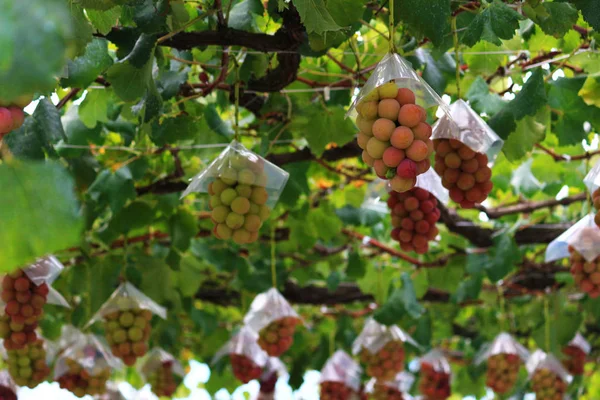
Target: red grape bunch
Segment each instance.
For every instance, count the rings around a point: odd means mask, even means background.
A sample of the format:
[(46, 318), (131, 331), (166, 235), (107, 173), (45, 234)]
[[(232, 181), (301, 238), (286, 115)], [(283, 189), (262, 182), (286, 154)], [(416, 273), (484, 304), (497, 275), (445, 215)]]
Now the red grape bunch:
[(576, 249), (569, 245), (571, 267), (570, 271), (573, 277), (575, 282), (583, 292), (587, 293), (592, 298), (597, 298), (600, 294), (600, 257), (589, 263)]
[(246, 244), (255, 242), (258, 238), (260, 229), (263, 223), (269, 216), (271, 211), (267, 204), (269, 196), (266, 187), (268, 177), (264, 170), (264, 160), (259, 158), (252, 160), (236, 154), (228, 158), (228, 164), (219, 170), (216, 179), (208, 185), (208, 190), (210, 197), (209, 204), (212, 211), (211, 218), (214, 224), (213, 232), (217, 238), (224, 240), (232, 239), (236, 244)]
[(104, 316), (104, 328), (107, 341), (111, 348), (113, 355), (122, 359), (127, 366), (133, 366), (138, 358), (144, 356), (148, 349), (148, 342), (151, 332), (151, 327), (150, 322), (152, 318), (152, 312), (144, 309), (140, 309), (135, 300), (124, 297), (118, 299), (118, 307), (121, 311), (114, 311)]
[(567, 389), (567, 383), (561, 379), (558, 375), (548, 368), (538, 368), (532, 377), (531, 382), (532, 389), (536, 396), (536, 400), (563, 400), (565, 394)]
[(14, 130), (20, 128), (23, 124), (25, 116), (23, 110), (23, 108), (31, 102), (32, 96), (24, 95), (12, 102), (7, 102), (0, 100), (0, 139), (5, 135)]
[(8, 350), (18, 349), (22, 348), (29, 343), (33, 343), (38, 339), (35, 330), (43, 314), (43, 308), (46, 303), (49, 289), (46, 283), (37, 286), (31, 280), (21, 269), (5, 276), (2, 281), (2, 289), (1, 298), (6, 304), (4, 309), (5, 315), (0, 318), (0, 336), (4, 338), (4, 347)]
[(388, 381), (393, 380), (396, 375), (404, 369), (405, 354), (403, 341), (399, 340), (390, 340), (380, 350), (375, 353), (371, 353), (367, 348), (363, 348), (360, 354), (361, 362), (366, 365), (366, 374), (379, 380)]
[(173, 371), (173, 361), (165, 361), (149, 375), (147, 380), (151, 387), (153, 393), (160, 397), (171, 397), (175, 392), (180, 383), (181, 379)]
[(580, 347), (573, 345), (569, 345), (562, 349), (562, 353), (566, 356), (562, 361), (564, 366), (568, 371), (571, 374), (576, 376), (583, 375), (586, 358), (586, 354)]
[(428, 250), (428, 245), (429, 241), (434, 240), (439, 232), (435, 225), (440, 217), (440, 211), (437, 207), (437, 199), (429, 192), (421, 188), (414, 188), (406, 192), (400, 193), (393, 191), (391, 192), (387, 202), (391, 212), (392, 222), (393, 229), (391, 235), (394, 240), (398, 241), (403, 251), (415, 251), (420, 254), (425, 254)]
[(488, 158), (486, 154), (478, 153), (474, 151), (466, 145), (459, 141), (454, 139), (434, 139), (435, 157), (435, 162), (434, 169), (442, 179), (442, 185), (449, 190), (449, 194), (451, 199), (463, 208), (473, 208), (476, 203), (481, 203), (485, 200), (492, 189), (493, 185), (491, 181), (492, 172), (488, 165)]
[(415, 95), (410, 89), (398, 88), (394, 82), (390, 82), (381, 86), (367, 95), (357, 104), (356, 108), (358, 115), (356, 123), (360, 131), (358, 135), (358, 145), (363, 149), (362, 158), (365, 163), (374, 168), (377, 175), (383, 179), (389, 179), (393, 190), (400, 192), (408, 191), (415, 186), (417, 176), (427, 171), (430, 167), (430, 156), (433, 150), (433, 144), (431, 140), (432, 128), (426, 121), (427, 113), (423, 108), (415, 104)]
[(376, 382), (373, 391), (372, 396), (373, 400), (405, 400), (403, 393), (396, 388), (389, 386), (383, 383)]
[(514, 388), (517, 380), (520, 366), (520, 358), (517, 354), (499, 353), (489, 357), (487, 361), (487, 374), (486, 385), (498, 394), (503, 394), (507, 393)]
[(43, 340), (37, 339), (35, 342), (27, 344), (23, 348), (16, 350), (7, 350), (8, 358), (7, 362), (8, 369), (16, 384), (20, 386), (25, 386), (29, 388), (34, 388), (44, 381), (50, 373), (50, 369), (46, 362), (46, 352)]
[(301, 322), (297, 317), (287, 317), (281, 318), (272, 322), (259, 331), (258, 345), (271, 357), (278, 357), (288, 350), (291, 346), (293, 342), (293, 337), (296, 327)]
[(350, 400), (353, 393), (352, 389), (342, 382), (326, 381), (320, 383), (320, 400)]
[(433, 365), (422, 361), (421, 366), (419, 389), (425, 400), (444, 400), (451, 396), (450, 379), (450, 374), (443, 371), (436, 371)]
[(263, 369), (248, 357), (244, 355), (238, 354), (230, 354), (229, 356), (234, 376), (243, 383), (247, 383), (252, 380), (259, 379), (263, 373)]
[(68, 369), (65, 374), (59, 377), (57, 381), (62, 389), (68, 390), (76, 396), (81, 398), (87, 395), (95, 396), (106, 393), (106, 384), (111, 374), (110, 368), (103, 368), (99, 369), (92, 374), (73, 359), (67, 358), (65, 361)]

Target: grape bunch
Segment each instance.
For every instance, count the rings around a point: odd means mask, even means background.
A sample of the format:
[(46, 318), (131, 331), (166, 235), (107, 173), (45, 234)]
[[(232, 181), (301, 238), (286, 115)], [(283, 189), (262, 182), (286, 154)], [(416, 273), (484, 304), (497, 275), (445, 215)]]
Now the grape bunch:
[(587, 293), (592, 298), (596, 298), (600, 296), (600, 267), (599, 263), (600, 259), (596, 258), (593, 262), (588, 262), (576, 249), (571, 246), (569, 246), (571, 268), (570, 270), (575, 282), (583, 292)]
[(440, 211), (437, 207), (437, 199), (429, 192), (421, 188), (415, 188), (403, 193), (392, 191), (388, 199), (387, 204), (391, 211), (392, 223), (393, 229), (391, 235), (394, 240), (398, 241), (403, 251), (415, 251), (420, 254), (425, 254), (428, 250), (428, 243), (438, 235), (439, 231), (435, 225), (440, 217)]
[(32, 96), (25, 95), (10, 103), (0, 100), (0, 139), (10, 132), (19, 128), (23, 125), (25, 116), (23, 110), (23, 108), (31, 102)]
[(597, 212), (594, 218), (596, 225), (600, 227), (600, 188), (597, 188), (592, 194), (593, 205)]
[(28, 344), (21, 349), (7, 351), (8, 357), (7, 363), (9, 372), (17, 385), (33, 388), (43, 382), (50, 373), (50, 369), (46, 362), (46, 352), (44, 346), (43, 340), (38, 339), (34, 342)]
[(536, 400), (563, 400), (565, 394), (567, 389), (567, 384), (557, 375), (549, 369), (545, 368), (538, 368), (532, 377), (531, 382), (532, 389), (536, 396)]
[(372, 396), (373, 400), (404, 400), (404, 397), (401, 391), (397, 390), (397, 389), (381, 383), (376, 382), (373, 391)]
[(228, 166), (220, 170), (216, 179), (208, 185), (208, 190), (210, 197), (209, 203), (211, 210), (211, 218), (214, 224), (213, 232), (217, 238), (224, 240), (232, 239), (236, 244), (246, 244), (255, 242), (258, 238), (260, 228), (265, 220), (269, 217), (271, 210), (266, 204), (269, 196), (266, 187), (268, 177), (264, 171), (264, 163), (263, 159), (251, 160), (235, 154), (229, 158)]
[(562, 353), (566, 356), (563, 360), (563, 364), (570, 374), (576, 376), (583, 375), (586, 358), (586, 354), (579, 346), (569, 345), (562, 349)]
[(366, 366), (366, 374), (379, 380), (388, 381), (393, 380), (396, 375), (404, 369), (405, 352), (403, 342), (399, 340), (393, 340), (386, 343), (380, 350), (373, 354), (366, 349), (363, 349), (360, 355), (361, 360)]
[(26, 344), (35, 342), (37, 338), (35, 330), (43, 314), (43, 308), (46, 303), (49, 290), (48, 286), (44, 283), (38, 286), (34, 284), (21, 269), (5, 276), (2, 281), (2, 289), (1, 298), (6, 304), (4, 311), (6, 315), (0, 318), (0, 336), (4, 338), (4, 346), (7, 350), (11, 350), (23, 348)]
[(81, 398), (87, 395), (95, 396), (104, 394), (106, 391), (106, 384), (110, 377), (111, 373), (110, 368), (103, 368), (93, 367), (96, 369), (91, 373), (85, 369), (75, 360), (67, 358), (66, 363), (68, 370), (61, 376), (57, 380), (61, 388), (68, 390), (76, 396)]
[(351, 389), (342, 382), (326, 381), (320, 383), (320, 400), (350, 400), (353, 393)]
[(230, 354), (230, 361), (232, 368), (234, 376), (243, 383), (247, 383), (253, 380), (258, 379), (262, 376), (263, 369), (259, 366), (256, 363), (246, 356), (238, 354)]
[(445, 188), (449, 190), (449, 194), (451, 199), (463, 208), (473, 208), (476, 203), (481, 203), (485, 200), (492, 189), (493, 185), (491, 181), (492, 172), (488, 165), (488, 158), (486, 154), (478, 153), (459, 141), (454, 139), (434, 139), (435, 157), (435, 163), (434, 168), (437, 173), (442, 179), (442, 183)]
[(394, 82), (389, 82), (381, 86), (364, 97), (356, 107), (358, 114), (356, 123), (360, 131), (358, 135), (358, 145), (363, 149), (362, 158), (365, 163), (373, 168), (378, 176), (383, 179), (389, 179), (393, 190), (401, 193), (414, 187), (417, 175), (424, 173), (431, 167), (429, 158), (433, 150), (433, 144), (431, 140), (432, 128), (426, 121), (427, 113), (423, 108), (415, 104), (415, 95), (410, 89), (398, 88)]
[(518, 355), (505, 353), (501, 353), (490, 356), (487, 361), (487, 374), (486, 385), (498, 394), (504, 394), (510, 391), (517, 382), (520, 365), (520, 359)]
[(147, 380), (151, 387), (153, 393), (160, 397), (171, 397), (175, 392), (181, 380), (173, 372), (173, 361), (165, 361), (158, 368), (149, 375)]
[(259, 335), (258, 344), (270, 357), (278, 357), (290, 348), (293, 342), (293, 337), (296, 327), (300, 322), (299, 318), (291, 317), (284, 317), (272, 322), (260, 330)]
[(419, 389), (425, 400), (444, 400), (450, 397), (451, 392), (450, 383), (450, 374), (442, 371), (436, 371), (432, 365), (428, 363), (422, 362), (421, 365), (421, 371), (419, 385)]
[(119, 301), (121, 311), (115, 311), (105, 315), (104, 326), (107, 341), (111, 348), (113, 355), (122, 359), (127, 366), (133, 366), (138, 358), (144, 356), (148, 349), (148, 342), (151, 332), (151, 327), (150, 322), (152, 318), (152, 313), (148, 310), (138, 308), (132, 304), (130, 298), (121, 298)]

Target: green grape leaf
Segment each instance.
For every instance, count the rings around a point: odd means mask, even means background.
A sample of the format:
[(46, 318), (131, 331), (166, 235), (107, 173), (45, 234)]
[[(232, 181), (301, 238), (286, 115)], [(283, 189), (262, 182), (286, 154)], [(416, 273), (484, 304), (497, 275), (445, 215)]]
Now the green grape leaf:
[(86, 13), (90, 21), (99, 33), (103, 35), (107, 35), (116, 24), (118, 20), (121, 15), (121, 7), (114, 7), (106, 11), (102, 11), (91, 9), (86, 9)]
[(365, 274), (366, 270), (366, 264), (357, 251), (354, 251), (348, 254), (348, 261), (346, 269), (346, 274), (349, 278), (354, 279), (358, 279), (362, 278)]
[(88, 192), (92, 199), (102, 205), (109, 205), (111, 209), (114, 213), (118, 212), (125, 205), (127, 201), (135, 198), (136, 194), (131, 173), (128, 167), (122, 167), (113, 173), (109, 170), (104, 170), (99, 173), (96, 179), (89, 188)]
[(262, 2), (259, 0), (243, 0), (233, 6), (230, 12), (228, 23), (229, 26), (236, 29), (245, 30), (252, 30), (257, 28), (253, 18), (257, 15), (262, 15), (264, 8)]
[(488, 277), (491, 281), (496, 282), (502, 279), (511, 271), (515, 268), (515, 266), (521, 259), (519, 248), (515, 242), (513, 235), (510, 233), (506, 232), (496, 236), (493, 238), (494, 246), (489, 249), (489, 262), (486, 266), (486, 272)]
[(492, 116), (500, 111), (507, 103), (499, 96), (490, 92), (488, 85), (482, 77), (478, 76), (471, 85), (466, 95), (467, 99), (474, 110), (480, 113), (485, 113)]
[(0, 271), (9, 272), (32, 262), (38, 257), (67, 248), (79, 245), (83, 226), (72, 178), (60, 164), (52, 162), (40, 163), (26, 163), (17, 162), (9, 164), (5, 163), (0, 166), (0, 184), (7, 189), (0, 192), (0, 217), (3, 222), (0, 227)]
[(479, 40), (484, 40), (499, 46), (503, 44), (500, 39), (511, 39), (519, 27), (519, 21), (524, 18), (517, 12), (505, 4), (498, 0), (494, 0), (491, 4), (480, 13), (475, 18), (469, 25), (461, 40), (468, 46), (474, 46)]
[(525, 14), (541, 27), (543, 31), (549, 35), (552, 35), (558, 38), (563, 37), (572, 27), (578, 20), (578, 10), (570, 4), (566, 3), (552, 2), (547, 2), (540, 4), (535, 8), (526, 8), (523, 10), (531, 10)]
[(145, 94), (148, 86), (151, 79), (152, 63), (149, 61), (146, 65), (139, 69), (128, 63), (117, 63), (110, 67), (107, 72), (107, 79), (110, 83), (114, 91), (123, 101), (130, 102), (137, 100)]
[(91, 129), (95, 127), (98, 122), (107, 122), (108, 118), (107, 114), (108, 108), (108, 103), (110, 95), (108, 91), (104, 89), (87, 90), (88, 91), (84, 100), (80, 105), (78, 109), (80, 118), (86, 127)]
[(538, 143), (544, 139), (547, 129), (550, 125), (550, 110), (546, 107), (542, 107), (534, 117), (528, 116), (517, 122), (516, 130), (510, 134), (504, 145), (502, 150), (506, 157), (510, 161), (515, 161), (522, 158), (533, 149), (534, 144)]
[(87, 46), (83, 55), (73, 60), (69, 60), (67, 67), (67, 72), (66, 77), (61, 80), (61, 85), (65, 87), (86, 87), (96, 79), (101, 74), (114, 63), (108, 52), (108, 41), (104, 39), (94, 38)]
[(584, 18), (596, 31), (600, 31), (600, 3), (596, 0), (569, 0), (573, 4), (581, 11)]
[(418, 0), (395, 0), (395, 17), (396, 21), (403, 21), (412, 29), (417, 32), (423, 37), (428, 37), (434, 45), (438, 46), (442, 44), (446, 36), (450, 31), (450, 17), (451, 15), (450, 0), (430, 0), (425, 2)]
[(322, 34), (329, 31), (337, 31), (343, 29), (334, 20), (326, 6), (324, 0), (295, 0), (294, 5), (297, 9), (302, 22), (306, 29), (307, 33), (313, 33)]

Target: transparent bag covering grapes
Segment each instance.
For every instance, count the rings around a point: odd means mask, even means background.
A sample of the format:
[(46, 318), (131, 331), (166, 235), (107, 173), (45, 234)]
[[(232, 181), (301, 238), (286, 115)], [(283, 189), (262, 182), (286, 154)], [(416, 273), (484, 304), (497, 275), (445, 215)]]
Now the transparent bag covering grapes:
[(244, 318), (245, 325), (257, 333), (273, 322), (286, 318), (293, 318), (300, 321), (300, 317), (294, 309), (280, 292), (276, 288), (272, 288), (267, 291), (256, 296), (252, 303), (248, 312)]
[(409, 89), (415, 94), (415, 103), (425, 108), (439, 106), (446, 109), (447, 107), (441, 98), (417, 73), (408, 62), (399, 55), (395, 53), (388, 53), (380, 61), (363, 87), (347, 112), (346, 117), (356, 115), (356, 106), (379, 87), (393, 80), (398, 88), (404, 88)]
[(247, 327), (243, 327), (224, 345), (220, 348), (213, 358), (211, 362), (213, 365), (226, 355), (237, 355), (246, 357), (259, 367), (264, 369), (269, 359), (269, 357), (265, 351), (261, 349), (257, 342), (257, 334)]
[(437, 349), (433, 349), (423, 356), (419, 360), (420, 365), (427, 364), (432, 367), (433, 371), (447, 374), (451, 374), (451, 369), (450, 364), (445, 356), (442, 351)]
[(362, 369), (354, 359), (343, 350), (337, 350), (327, 361), (321, 371), (320, 383), (327, 382), (336, 382), (341, 383), (355, 392), (360, 391)]
[(55, 380), (69, 371), (69, 364), (73, 362), (77, 363), (80, 367), (87, 371), (90, 376), (95, 376), (103, 373), (107, 370), (117, 370), (122, 368), (121, 362), (110, 354), (110, 351), (100, 338), (92, 334), (87, 334), (82, 337), (77, 337), (75, 341), (66, 349), (56, 362), (54, 374)]
[(595, 224), (593, 215), (589, 214), (559, 236), (548, 245), (545, 254), (545, 261), (549, 262), (564, 258), (569, 257), (569, 247), (573, 248), (585, 258), (589, 262), (594, 261), (600, 254), (600, 228)]
[(586, 354), (590, 354), (592, 347), (588, 341), (579, 333), (577, 333), (573, 339), (568, 343), (568, 346), (571, 346), (576, 347), (583, 351)]
[(124, 282), (116, 289), (110, 297), (101, 307), (88, 323), (88, 326), (102, 319), (109, 314), (117, 312), (136, 309), (147, 310), (163, 319), (166, 319), (167, 313), (166, 309), (159, 305), (128, 282)]
[(388, 326), (379, 323), (372, 318), (369, 318), (360, 334), (353, 343), (352, 350), (354, 355), (358, 354), (363, 348), (372, 354), (376, 353), (384, 347), (388, 342), (396, 341), (407, 342), (419, 349), (420, 347), (409, 335), (396, 325)]
[(365, 390), (367, 393), (371, 393), (375, 390), (375, 385), (382, 385), (393, 390), (402, 393), (402, 400), (410, 400), (414, 398), (408, 394), (415, 380), (415, 376), (408, 372), (403, 371), (398, 373), (394, 379), (389, 381), (380, 382), (373, 378), (366, 383)]
[(433, 129), (432, 139), (454, 139), (459, 141), (466, 145), (477, 153), (486, 154), (490, 161), (495, 158), (502, 148), (504, 142), (470, 106), (460, 98), (449, 107), (450, 114), (445, 114), (434, 124)]
[(154, 372), (158, 369), (162, 367), (162, 365), (166, 363), (171, 363), (172, 373), (180, 377), (185, 377), (185, 372), (181, 364), (175, 357), (161, 348), (153, 348), (147, 355), (144, 361), (140, 370), (142, 375), (146, 380)]
[(526, 364), (526, 367), (530, 380), (537, 370), (546, 369), (553, 373), (564, 382), (569, 383), (572, 378), (559, 360), (552, 354), (545, 353), (541, 350), (536, 350), (529, 358)]
[(600, 161), (598, 161), (584, 178), (584, 182), (590, 193), (592, 193), (597, 190), (600, 186)]
[(289, 178), (289, 173), (249, 150), (240, 143), (234, 140), (226, 149), (203, 170), (193, 178), (181, 197), (184, 197), (191, 193), (209, 193), (211, 184), (216, 181), (223, 182), (228, 185), (237, 183), (247, 185), (253, 188), (261, 188), (265, 190), (256, 190), (257, 196), (266, 194), (266, 205), (271, 208), (276, 204)]
[(518, 356), (523, 362), (527, 362), (530, 355), (527, 349), (519, 343), (508, 333), (502, 332), (490, 343), (484, 346), (475, 359), (475, 364), (480, 364), (484, 362), (492, 356), (500, 354), (513, 354)]

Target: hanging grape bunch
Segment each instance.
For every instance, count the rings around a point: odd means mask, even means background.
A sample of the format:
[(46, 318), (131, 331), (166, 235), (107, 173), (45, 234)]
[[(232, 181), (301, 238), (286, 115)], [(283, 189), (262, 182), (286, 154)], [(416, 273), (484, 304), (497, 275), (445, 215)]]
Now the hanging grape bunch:
[(429, 192), (421, 188), (414, 188), (409, 191), (402, 193), (392, 191), (387, 202), (391, 212), (393, 230), (391, 234), (393, 239), (399, 242), (403, 251), (415, 251), (420, 254), (425, 254), (428, 250), (428, 245), (429, 241), (434, 240), (439, 232), (435, 225), (440, 217), (440, 212), (437, 206), (438, 200)]
[(259, 336), (258, 343), (263, 350), (271, 357), (278, 357), (289, 349), (293, 342), (293, 337), (296, 327), (300, 322), (299, 318), (291, 317), (284, 317), (270, 323), (259, 332)]
[(430, 364), (422, 361), (421, 366), (421, 374), (419, 384), (419, 390), (426, 400), (444, 400), (450, 397), (451, 392), (450, 385), (450, 374), (443, 371), (438, 371)]
[(375, 382), (372, 395), (373, 400), (404, 400), (404, 397), (401, 391), (393, 387), (391, 387), (383, 383)]
[(238, 244), (246, 244), (255, 242), (258, 238), (260, 228), (265, 220), (269, 217), (271, 211), (267, 204), (269, 197), (266, 187), (268, 177), (264, 170), (264, 160), (257, 157), (250, 159), (237, 154), (230, 156), (222, 168), (217, 173), (217, 177), (207, 186), (210, 197), (211, 218), (214, 224), (213, 232), (218, 239), (227, 240), (231, 239)]
[(564, 366), (568, 371), (571, 374), (576, 376), (583, 375), (586, 359), (586, 354), (580, 347), (573, 345), (568, 345), (563, 348), (562, 352), (565, 356), (562, 361)]
[(43, 313), (43, 308), (46, 303), (49, 290), (48, 285), (44, 283), (38, 286), (34, 284), (28, 276), (21, 269), (3, 277), (2, 283), (2, 291), (1, 298), (6, 304), (4, 309), (5, 315), (0, 318), (0, 334), (4, 339), (4, 347), (8, 350), (19, 349), (29, 343), (34, 343), (37, 338), (35, 330)]
[(597, 257), (593, 262), (589, 262), (573, 247), (569, 245), (569, 248), (571, 267), (570, 271), (573, 276), (575, 282), (583, 292), (587, 293), (592, 298), (597, 298), (600, 294), (600, 266)]
[(31, 102), (32, 98), (31, 96), (22, 96), (10, 104), (0, 100), (0, 139), (10, 132), (19, 128), (23, 125), (25, 116), (23, 109), (26, 106)]
[(400, 372), (404, 369), (405, 352), (403, 342), (399, 340), (388, 341), (379, 351), (372, 353), (364, 347), (360, 355), (361, 362), (366, 365), (366, 374), (374, 378), (385, 381), (391, 380)]
[(363, 149), (362, 158), (365, 163), (374, 168), (377, 175), (383, 179), (389, 179), (393, 190), (399, 192), (404, 192), (414, 187), (417, 175), (424, 173), (430, 168), (429, 158), (433, 150), (433, 145), (431, 139), (432, 127), (426, 122), (427, 114), (423, 108), (415, 104), (415, 95), (410, 89), (398, 88), (394, 82), (389, 82), (381, 86), (367, 95), (357, 104), (356, 108), (358, 115), (356, 123), (360, 131), (358, 137), (358, 145)]
[(128, 366), (134, 365), (138, 358), (144, 356), (148, 349), (148, 342), (151, 332), (151, 327), (150, 322), (152, 318), (152, 311), (139, 308), (136, 301), (130, 298), (123, 297), (117, 299), (119, 311), (114, 311), (109, 313), (104, 316), (104, 326), (106, 338), (111, 348), (113, 355), (122, 359), (124, 363)]
[(99, 368), (95, 367), (93, 372), (91, 372), (82, 367), (77, 361), (69, 358), (65, 360), (67, 371), (57, 379), (60, 388), (68, 390), (76, 396), (81, 398), (88, 394), (92, 396), (104, 394), (106, 391), (106, 384), (111, 374), (110, 368)]
[(50, 372), (50, 369), (46, 362), (46, 352), (43, 340), (37, 339), (34, 343), (29, 343), (22, 348), (17, 350), (7, 350), (8, 358), (7, 362), (8, 369), (16, 384), (20, 386), (24, 386), (30, 388), (34, 388), (46, 379)]
[(516, 354), (499, 353), (489, 357), (487, 361), (487, 374), (486, 385), (498, 394), (503, 394), (507, 393), (513, 388), (517, 380), (520, 367), (520, 357)]
[(488, 165), (488, 158), (486, 154), (478, 153), (474, 151), (466, 145), (459, 141), (454, 139), (434, 139), (435, 157), (435, 162), (434, 169), (442, 179), (442, 183), (445, 188), (449, 190), (450, 198), (463, 208), (473, 208), (476, 203), (482, 203), (491, 191), (493, 187), (491, 180), (492, 172)]
[(258, 379), (262, 376), (263, 369), (248, 357), (240, 354), (230, 354), (229, 356), (234, 376), (243, 383), (247, 383), (253, 380)]
[(568, 385), (556, 374), (551, 370), (547, 368), (539, 368), (534, 373), (531, 380), (531, 387), (536, 396), (536, 399), (541, 400), (563, 400)]
[(594, 221), (596, 225), (600, 227), (600, 187), (596, 189), (595, 189), (592, 194), (593, 205), (596, 211), (596, 213), (594, 217)]
[(353, 392), (346, 384), (342, 382), (325, 381), (320, 383), (320, 400), (350, 400)]
[(173, 371), (173, 361), (165, 361), (148, 376), (147, 380), (151, 387), (153, 393), (160, 397), (171, 397), (175, 392), (180, 383), (180, 379)]

